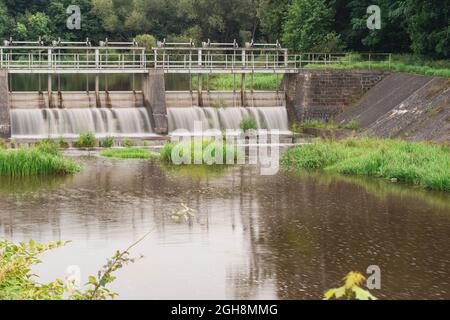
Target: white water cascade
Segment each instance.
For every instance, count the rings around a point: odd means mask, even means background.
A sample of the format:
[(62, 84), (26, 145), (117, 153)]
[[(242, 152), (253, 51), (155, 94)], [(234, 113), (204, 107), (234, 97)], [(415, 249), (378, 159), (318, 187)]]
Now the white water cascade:
[(126, 137), (142, 137), (153, 135), (153, 131), (148, 113), (145, 108), (72, 108), (61, 109), (52, 108), (53, 109), (11, 109), (12, 132), (12, 136), (18, 138), (39, 138), (54, 137), (52, 138), (64, 137), (68, 138), (77, 137), (80, 133), (89, 132), (95, 133), (99, 137), (105, 136)]
[(239, 130), (241, 121), (246, 117), (251, 117), (255, 119), (257, 124), (258, 129), (277, 130), (281, 132), (289, 132), (287, 111), (285, 107), (250, 107), (246, 108), (242, 107), (217, 108), (211, 107), (191, 107), (183, 108), (176, 107), (168, 109), (169, 132), (173, 132), (177, 130), (181, 130), (194, 131), (194, 122), (201, 121), (203, 130)]

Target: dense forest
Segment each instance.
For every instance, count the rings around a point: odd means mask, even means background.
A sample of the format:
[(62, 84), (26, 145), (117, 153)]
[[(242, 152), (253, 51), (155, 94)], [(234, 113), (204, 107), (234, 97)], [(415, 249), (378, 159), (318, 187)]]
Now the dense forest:
[[(129, 40), (137, 35), (148, 34), (159, 40), (165, 38), (171, 41), (184, 41), (191, 38), (198, 42), (209, 38), (216, 41), (231, 41), (236, 38), (240, 43), (253, 39), (262, 42), (272, 42), (278, 39), (287, 47), (295, 51), (318, 51), (322, 52), (341, 51), (410, 52), (435, 58), (450, 58), (450, 0), (232, 0), (32, 0), (0, 0), (0, 37), (5, 39), (12, 37), (17, 40), (36, 39), (41, 35), (46, 42), (59, 37), (66, 40), (82, 40), (88, 37), (95, 40), (106, 38), (117, 40)], [(81, 8), (81, 30), (69, 30), (66, 25), (69, 15), (66, 11), (68, 6), (76, 4)], [(381, 9), (381, 29), (369, 30), (366, 22), (369, 16), (366, 9), (371, 5), (378, 5)]]

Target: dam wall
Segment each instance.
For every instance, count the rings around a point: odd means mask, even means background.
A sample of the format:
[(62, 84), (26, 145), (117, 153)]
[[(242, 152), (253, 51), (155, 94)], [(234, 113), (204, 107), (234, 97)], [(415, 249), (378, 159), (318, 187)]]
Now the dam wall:
[[(195, 91), (166, 91), (166, 103), (168, 108), (194, 106), (219, 108), (222, 107), (263, 107), (286, 106), (285, 91), (246, 91), (243, 96), (240, 91), (210, 91), (202, 92), (200, 100), (199, 97), (199, 93)], [(245, 95), (245, 99), (241, 98)]]
[(450, 143), (450, 79), (401, 73), (393, 73), (387, 77), (366, 94), (354, 105), (336, 117), (335, 122), (342, 123), (354, 120), (358, 123), (361, 135), (367, 135), (385, 138), (396, 138), (419, 141), (423, 140), (430, 141)]
[(286, 74), (284, 80), (284, 86), (286, 89), (286, 105), (289, 113), (290, 121), (306, 121), (314, 119), (327, 120), (344, 111), (346, 107), (355, 103), (368, 91), (389, 74), (387, 72), (374, 70), (338, 70), (324, 69), (312, 70), (304, 69), (295, 74)]

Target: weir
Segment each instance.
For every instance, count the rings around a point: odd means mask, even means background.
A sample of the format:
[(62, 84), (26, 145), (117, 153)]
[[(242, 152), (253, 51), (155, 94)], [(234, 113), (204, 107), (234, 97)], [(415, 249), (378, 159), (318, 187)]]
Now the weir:
[[(87, 41), (85, 46), (64, 46), (59, 42), (50, 47), (19, 45), (10, 42), (0, 48), (0, 133), (3, 138), (31, 139), (54, 138), (75, 138), (83, 132), (92, 132), (99, 136), (150, 138), (180, 129), (192, 130), (193, 121), (201, 121), (207, 129), (224, 130), (229, 129), (236, 130), (244, 117), (253, 117), (259, 129), (288, 131), (285, 90), (281, 88), (276, 91), (255, 91), (251, 86), (253, 74), (262, 73), (282, 74), (298, 72), (297, 57), (290, 58), (286, 49), (276, 46), (265, 45), (259, 47), (252, 42), (241, 49), (234, 42), (232, 47), (222, 46), (218, 47), (209, 42), (197, 47), (192, 43), (182, 45), (159, 43), (149, 54), (135, 44), (115, 46), (110, 42), (94, 48)], [(204, 90), (202, 74), (224, 74), (229, 73), (241, 75), (240, 87), (230, 92)], [(141, 87), (135, 88), (133, 75), (133, 91), (109, 91), (107, 81), (104, 90), (100, 90), (100, 77), (118, 74), (142, 74)], [(18, 92), (9, 87), (13, 74), (47, 74), (47, 87), (42, 88), (39, 80), (39, 92)], [(188, 74), (190, 78), (198, 77), (198, 89), (182, 92), (165, 91), (165, 77), (167, 73)], [(95, 88), (90, 88), (88, 80), (84, 92), (62, 91), (59, 76), (67, 74), (89, 74), (95, 76)]]

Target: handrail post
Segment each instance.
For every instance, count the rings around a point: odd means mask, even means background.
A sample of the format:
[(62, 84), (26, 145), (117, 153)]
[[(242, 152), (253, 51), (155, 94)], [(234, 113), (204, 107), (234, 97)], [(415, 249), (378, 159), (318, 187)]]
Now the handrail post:
[(95, 49), (95, 65), (96, 69), (98, 69), (100, 64), (100, 56), (99, 49)]
[(198, 49), (198, 65), (201, 69), (202, 65), (202, 49)]
[(244, 50), (246, 49), (242, 50), (242, 68), (245, 68), (246, 66), (246, 50)]
[(47, 58), (48, 60), (48, 68), (51, 69), (52, 67), (52, 49), (49, 48), (47, 52), (48, 56)]
[(285, 67), (288, 68), (288, 50), (286, 49), (285, 48), (284, 53)]

